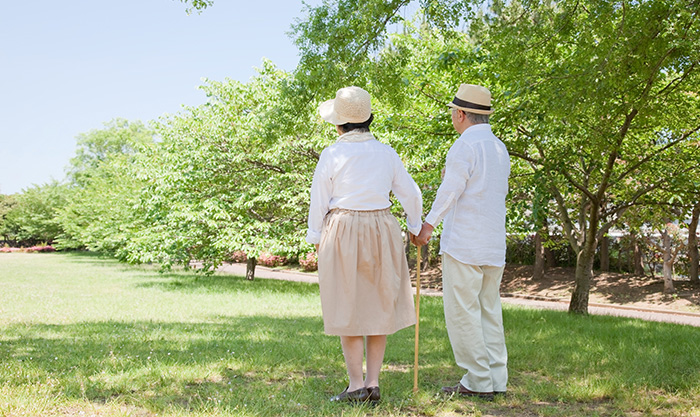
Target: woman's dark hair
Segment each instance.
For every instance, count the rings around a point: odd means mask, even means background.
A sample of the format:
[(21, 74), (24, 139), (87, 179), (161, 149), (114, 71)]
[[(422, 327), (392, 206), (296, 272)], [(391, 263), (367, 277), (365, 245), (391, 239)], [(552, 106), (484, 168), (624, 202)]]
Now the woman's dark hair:
[(355, 130), (362, 132), (369, 132), (369, 127), (373, 120), (373, 114), (371, 114), (369, 118), (365, 121), (360, 123), (347, 123), (339, 126), (342, 132), (345, 133)]

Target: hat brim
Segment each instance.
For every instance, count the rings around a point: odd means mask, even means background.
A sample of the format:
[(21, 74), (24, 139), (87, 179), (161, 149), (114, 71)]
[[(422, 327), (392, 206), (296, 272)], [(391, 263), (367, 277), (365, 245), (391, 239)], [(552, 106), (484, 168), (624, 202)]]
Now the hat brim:
[(334, 102), (335, 104), (335, 99), (331, 99), (322, 103), (319, 107), (319, 114), (323, 120), (332, 124), (337, 125), (342, 125), (348, 123), (348, 121), (342, 119), (335, 111)]
[(455, 104), (455, 103), (451, 102), (446, 104), (448, 107), (455, 108), (463, 111), (472, 113), (477, 114), (489, 115), (493, 113), (494, 111), (493, 109), (487, 110), (483, 110), (464, 107)]

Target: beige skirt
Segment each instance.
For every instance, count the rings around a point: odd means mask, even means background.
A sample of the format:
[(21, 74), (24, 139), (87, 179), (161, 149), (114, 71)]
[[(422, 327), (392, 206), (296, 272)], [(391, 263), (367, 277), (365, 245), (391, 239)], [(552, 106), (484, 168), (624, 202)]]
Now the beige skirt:
[(415, 324), (415, 313), (410, 278), (399, 225), (389, 209), (370, 211), (357, 211), (341, 209), (334, 209), (325, 217), (319, 249), (318, 272), (325, 332), (331, 335), (358, 336), (391, 334), (401, 329)]

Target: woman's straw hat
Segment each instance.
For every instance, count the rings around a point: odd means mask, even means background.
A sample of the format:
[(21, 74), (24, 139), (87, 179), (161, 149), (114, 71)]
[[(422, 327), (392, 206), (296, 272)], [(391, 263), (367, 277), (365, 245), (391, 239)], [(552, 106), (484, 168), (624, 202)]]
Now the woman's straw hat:
[(469, 84), (461, 84), (457, 93), (453, 101), (447, 104), (447, 106), (469, 112), (479, 114), (489, 114), (493, 113), (493, 109), (491, 107), (491, 94), (489, 90), (481, 86)]
[(369, 93), (360, 87), (350, 86), (337, 91), (335, 99), (328, 100), (319, 106), (319, 115), (326, 121), (335, 125), (342, 125), (348, 123), (362, 123), (366, 121), (370, 118), (372, 112), (371, 107), (371, 98)]

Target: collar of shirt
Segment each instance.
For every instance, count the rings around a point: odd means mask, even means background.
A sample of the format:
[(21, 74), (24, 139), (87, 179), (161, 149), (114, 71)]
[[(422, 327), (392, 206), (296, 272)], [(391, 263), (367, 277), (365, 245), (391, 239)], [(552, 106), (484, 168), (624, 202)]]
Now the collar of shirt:
[(361, 142), (369, 140), (375, 139), (373, 135), (369, 132), (361, 132), (355, 130), (347, 132), (340, 136), (336, 141), (336, 143), (343, 142)]
[(491, 131), (491, 125), (486, 123), (482, 123), (474, 125), (473, 125), (468, 128), (462, 133), (461, 137), (463, 137), (469, 133), (475, 133), (483, 131)]

